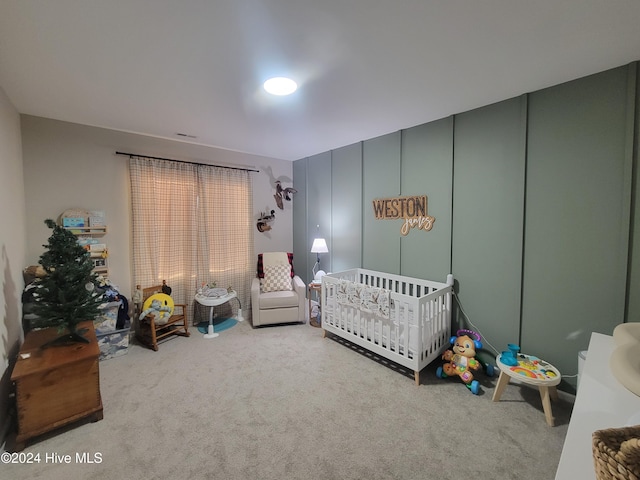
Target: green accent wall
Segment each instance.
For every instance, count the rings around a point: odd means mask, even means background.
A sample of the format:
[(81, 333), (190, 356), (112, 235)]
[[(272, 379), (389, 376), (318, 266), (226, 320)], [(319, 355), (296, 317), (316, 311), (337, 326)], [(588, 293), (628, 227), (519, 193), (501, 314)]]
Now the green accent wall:
[(308, 242), (307, 235), (307, 169), (308, 159), (293, 162), (293, 185), (296, 190), (295, 199), (292, 203), (293, 223), (293, 238), (294, 266), (295, 272), (302, 279), (306, 279), (310, 278), (311, 272), (307, 264), (307, 245), (312, 245)]
[(362, 259), (362, 144), (358, 143), (332, 151), (332, 186), (331, 207), (332, 213), (331, 224), (332, 234), (331, 249), (332, 266), (331, 271), (340, 271), (360, 267)]
[[(455, 116), (452, 246), (452, 272), (456, 281), (456, 288), (463, 310), (469, 314), (470, 320), (499, 351), (506, 350), (507, 343), (519, 343), (521, 281), (525, 176), (526, 118), (526, 97), (522, 96)], [(458, 318), (460, 327), (475, 329), (466, 319)]]
[(637, 63), (629, 74), (631, 78), (628, 84), (630, 91), (629, 96), (635, 105), (635, 111), (628, 109), (628, 116), (627, 125), (632, 125), (626, 135), (633, 140), (627, 143), (627, 156), (632, 156), (632, 173), (628, 175), (631, 180), (632, 201), (630, 243), (629, 265), (627, 293), (627, 304), (626, 321), (640, 322), (640, 196), (637, 192), (638, 185), (640, 185), (640, 171), (638, 167), (638, 153), (640, 149), (640, 122), (634, 120), (635, 113), (640, 111), (640, 77), (637, 73)]
[(310, 252), (314, 238), (325, 238), (330, 253), (320, 254), (320, 265), (317, 270), (331, 271), (332, 233), (331, 227), (332, 221), (332, 203), (331, 160), (332, 152), (325, 152), (309, 158), (307, 169), (307, 187), (306, 191), (307, 215), (306, 229), (307, 233), (307, 239), (306, 252), (302, 253), (299, 258), (307, 258), (307, 277), (300, 277), (308, 284), (313, 278), (312, 270), (318, 255)]
[(624, 321), (625, 293), (629, 230), (630, 184), (625, 176), (632, 159), (626, 152), (628, 109), (628, 67), (623, 67), (536, 92), (529, 95), (527, 186), (527, 196), (523, 287), (522, 348), (552, 362), (563, 372), (575, 372), (577, 351), (587, 348), (592, 331), (611, 334), (614, 326)]
[[(457, 297), (464, 309), (457, 309), (456, 326), (479, 330), (488, 350), (502, 351), (508, 343), (520, 343), (522, 350), (550, 361), (567, 376), (577, 374), (578, 352), (587, 348), (592, 331), (610, 334), (618, 323), (640, 320), (640, 222), (640, 201), (638, 194), (639, 84), (637, 62), (435, 121), (370, 139), (294, 163), (294, 181), (306, 179), (306, 212), (294, 211), (294, 250), (300, 248), (298, 227), (309, 237), (316, 224), (327, 225), (334, 272), (356, 266), (421, 278), (443, 280), (449, 271), (455, 276)], [(405, 238), (400, 234), (401, 220), (375, 220), (372, 199), (401, 196), (428, 195), (428, 214), (437, 218), (431, 232), (412, 230)], [(576, 378), (565, 378), (561, 388), (571, 390)]]
[(430, 231), (412, 229), (408, 235), (400, 238), (401, 243), (400, 250), (401, 274), (417, 278), (429, 277), (434, 280), (445, 281), (447, 276), (451, 271), (451, 242), (453, 163), (453, 117), (407, 129), (402, 132), (401, 191), (402, 196), (428, 195), (428, 214), (436, 219)]
[(362, 188), (363, 192), (362, 256), (362, 267), (374, 270), (397, 274), (400, 274), (400, 220), (375, 220), (372, 200), (379, 198), (395, 197), (400, 195), (400, 174), (401, 132), (396, 132), (387, 135), (364, 141), (363, 148)]

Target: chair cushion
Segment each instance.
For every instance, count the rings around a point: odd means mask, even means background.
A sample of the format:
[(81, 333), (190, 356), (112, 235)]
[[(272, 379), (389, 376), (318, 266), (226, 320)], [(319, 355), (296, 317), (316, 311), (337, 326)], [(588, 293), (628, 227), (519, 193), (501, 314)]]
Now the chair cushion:
[(291, 273), (291, 267), (287, 264), (285, 265), (267, 265), (264, 267), (265, 275), (261, 282), (261, 288), (262, 292), (285, 291), (292, 290), (292, 285), (290, 271)]
[(265, 265), (281, 264), (289, 264), (291, 269), (291, 277), (292, 279), (295, 275), (293, 267), (293, 253), (281, 252), (267, 252), (258, 254), (257, 270), (257, 274), (258, 278), (264, 278), (265, 275), (264, 268)]
[(283, 308), (298, 307), (298, 294), (294, 291), (291, 290), (287, 291), (278, 291), (263, 293), (259, 295), (259, 306), (260, 310)]

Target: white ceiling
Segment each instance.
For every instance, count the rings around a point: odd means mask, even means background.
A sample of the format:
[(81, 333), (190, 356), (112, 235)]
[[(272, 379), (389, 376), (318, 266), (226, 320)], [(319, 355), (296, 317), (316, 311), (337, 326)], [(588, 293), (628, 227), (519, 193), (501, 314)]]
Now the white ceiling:
[[(0, 85), (20, 113), (185, 141), (177, 132), (197, 137), (186, 141), (288, 160), (298, 159), (430, 121), (628, 63), (640, 59), (640, 0), (102, 0), (0, 0)], [(291, 97), (271, 97), (260, 89), (264, 80), (273, 75), (288, 75), (297, 80), (301, 88)]]

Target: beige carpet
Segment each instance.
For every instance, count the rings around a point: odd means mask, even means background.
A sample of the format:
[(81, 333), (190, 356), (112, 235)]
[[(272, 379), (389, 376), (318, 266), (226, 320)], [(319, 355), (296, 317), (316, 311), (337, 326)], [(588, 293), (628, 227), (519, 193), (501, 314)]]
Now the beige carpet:
[[(163, 343), (157, 353), (132, 344), (127, 355), (100, 362), (104, 420), (85, 424), (32, 441), (23, 452), (40, 456), (40, 463), (27, 465), (0, 465), (3, 479), (114, 479), (184, 479), (191, 478), (272, 480), (295, 479), (554, 479), (573, 404), (561, 399), (553, 405), (557, 427), (547, 427), (537, 389), (510, 384), (498, 404), (490, 401), (496, 379), (477, 374), (482, 386), (481, 395), (473, 396), (459, 380), (435, 378), (435, 364), (422, 371), (422, 386), (415, 386), (411, 372), (379, 362), (334, 339), (321, 337), (321, 330), (303, 324), (252, 329), (247, 320), (214, 339), (204, 339), (195, 327), (190, 338), (176, 337)], [(71, 455), (71, 464), (55, 464), (45, 461), (46, 454)], [(102, 459), (100, 463), (77, 464), (76, 453)]]

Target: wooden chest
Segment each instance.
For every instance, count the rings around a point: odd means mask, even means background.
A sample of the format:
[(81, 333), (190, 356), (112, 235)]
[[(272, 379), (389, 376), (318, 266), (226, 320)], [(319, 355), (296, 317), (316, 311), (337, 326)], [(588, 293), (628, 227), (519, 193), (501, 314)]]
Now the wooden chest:
[(15, 383), (18, 414), (18, 434), (16, 438), (16, 451), (22, 450), (28, 439), (89, 416), (93, 421), (102, 420), (103, 412), (99, 381), (99, 356), (100, 352), (92, 321), (80, 323), (80, 329), (87, 329), (83, 336), (89, 339), (90, 343), (75, 343), (67, 345), (52, 345), (42, 349), (41, 346), (59, 336), (57, 329), (53, 328), (29, 332), (21, 349), (11, 379)]

